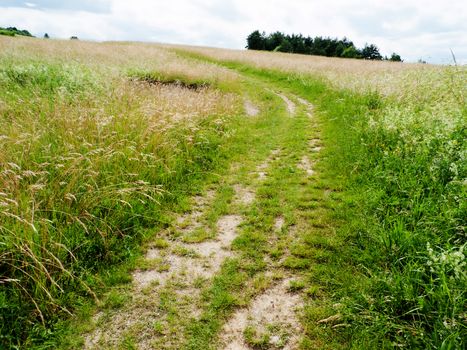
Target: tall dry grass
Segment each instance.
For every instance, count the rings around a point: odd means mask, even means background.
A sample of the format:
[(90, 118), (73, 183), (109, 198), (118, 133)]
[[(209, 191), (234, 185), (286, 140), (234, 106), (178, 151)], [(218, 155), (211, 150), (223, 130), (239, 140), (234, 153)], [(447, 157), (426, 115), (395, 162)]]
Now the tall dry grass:
[[(80, 293), (93, 293), (85, 278), (104, 265), (123, 260), (142, 237), (144, 230), (157, 224), (160, 219), (161, 204), (175, 200), (180, 187), (190, 183), (214, 166), (225, 127), (226, 118), (237, 110), (238, 102), (233, 95), (222, 91), (222, 84), (236, 84), (236, 75), (213, 65), (188, 61), (165, 49), (153, 45), (122, 43), (97, 43), (0, 37), (0, 324), (0, 347), (18, 346), (41, 323), (46, 324), (73, 306)], [(178, 80), (207, 82), (202, 89), (192, 89), (166, 82), (175, 76)], [(134, 78), (135, 71), (158, 76), (158, 82), (149, 83)]]
[[(467, 73), (465, 67), (449, 68), (429, 64), (407, 63), (384, 61), (375, 61), (328, 57), (249, 50), (235, 50), (201, 47), (170, 45), (164, 45), (168, 48), (185, 50), (206, 56), (216, 60), (241, 62), (252, 65), (257, 68), (279, 70), (283, 72), (308, 75), (325, 79), (326, 83), (339, 89), (347, 89), (358, 92), (376, 91), (384, 96), (391, 96), (400, 99), (414, 98), (427, 100), (437, 96), (440, 90), (447, 92), (443, 97), (450, 98), (453, 91), (459, 93), (459, 84), (461, 79), (453, 79), (451, 75), (460, 75), (465, 78)], [(450, 74), (446, 74), (446, 70), (450, 71)]]

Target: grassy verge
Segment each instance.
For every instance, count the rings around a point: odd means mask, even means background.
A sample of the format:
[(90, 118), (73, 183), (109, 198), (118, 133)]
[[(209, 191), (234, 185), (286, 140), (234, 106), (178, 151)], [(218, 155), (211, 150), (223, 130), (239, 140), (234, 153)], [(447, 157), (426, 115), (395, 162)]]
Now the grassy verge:
[[(308, 76), (281, 73), (277, 71), (255, 69), (229, 61), (226, 66), (306, 98), (315, 103), (323, 124), (323, 136), (326, 147), (325, 157), (321, 163), (330, 186), (344, 191), (329, 202), (333, 209), (333, 215), (328, 216), (328, 223), (338, 228), (333, 238), (333, 248), (323, 246), (328, 252), (326, 260), (313, 259), (309, 283), (314, 280), (325, 292), (308, 311), (311, 316), (307, 322), (308, 339), (337, 336), (351, 348), (392, 348), (396, 347), (453, 349), (465, 347), (466, 331), (466, 284), (465, 263), (466, 171), (466, 113), (465, 104), (446, 107), (450, 114), (441, 124), (439, 112), (422, 103), (408, 108), (407, 103), (385, 98), (374, 92), (366, 94), (332, 90)], [(314, 312), (332, 301), (340, 311), (341, 322), (338, 328), (328, 324), (318, 324)]]
[(389, 128), (384, 124), (394, 110), (404, 111), (405, 107), (375, 94), (359, 95), (347, 92), (333, 92), (320, 100), (321, 109), (328, 114), (325, 131), (330, 148), (328, 167), (343, 178), (348, 193), (345, 204), (335, 212), (344, 220), (339, 233), (348, 244), (349, 260), (361, 274), (349, 295), (344, 296), (349, 326), (346, 332), (353, 348), (392, 348), (396, 347), (453, 349), (464, 347), (467, 336), (465, 322), (467, 276), (465, 272), (465, 220), (467, 209), (465, 204), (467, 168), (464, 161), (466, 149), (465, 106), (460, 114), (451, 116), (452, 127), (440, 127), (437, 121), (426, 118), (423, 106), (419, 112), (400, 115)]

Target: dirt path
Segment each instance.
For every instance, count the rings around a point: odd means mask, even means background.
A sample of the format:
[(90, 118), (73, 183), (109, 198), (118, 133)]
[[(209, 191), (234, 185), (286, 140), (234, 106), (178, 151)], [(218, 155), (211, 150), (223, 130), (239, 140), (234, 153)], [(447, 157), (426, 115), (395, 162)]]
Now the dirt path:
[(255, 105), (254, 105), (252, 101), (248, 99), (247, 98), (244, 102), (244, 107), (245, 111), (248, 116), (257, 116), (260, 112), (259, 108)]
[[(93, 317), (94, 329), (84, 336), (85, 349), (110, 349), (119, 348), (152, 349), (180, 349), (186, 346), (188, 329), (203, 319), (208, 305), (206, 292), (227, 261), (244, 258), (241, 252), (233, 249), (234, 242), (241, 236), (245, 225), (247, 234), (252, 230), (252, 222), (258, 219), (255, 208), (264, 206), (268, 199), (268, 191), (277, 195), (281, 190), (282, 175), (276, 173), (284, 170), (283, 160), (289, 162), (293, 157), (278, 147), (271, 149), (261, 161), (251, 162), (243, 177), (239, 175), (241, 166), (233, 166), (225, 181), (201, 195), (193, 197), (191, 211), (174, 216), (172, 225), (164, 232), (159, 232), (132, 275), (133, 281), (130, 287), (121, 291), (122, 306), (101, 311)], [(261, 275), (263, 279), (258, 287), (253, 280), (247, 279), (237, 292), (239, 300), (245, 297), (246, 303), (232, 312), (211, 342), (219, 349), (242, 350), (261, 348), (274, 349), (297, 349), (303, 332), (300, 320), (303, 313), (304, 302), (300, 291), (293, 288), (299, 281), (293, 271), (287, 270), (282, 266), (296, 239), (286, 217), (282, 212), (280, 203), (276, 203), (274, 217), (268, 230), (266, 223), (255, 223), (263, 228), (266, 239), (268, 231), (271, 236), (266, 245), (280, 247), (283, 257), (279, 259), (266, 255), (263, 259), (265, 266)], [(299, 163), (288, 165), (302, 171), (304, 179), (315, 176), (314, 159), (322, 148), (319, 137), (310, 138), (308, 153), (302, 154)], [(296, 96), (291, 97), (300, 103), (298, 107), (288, 96), (270, 90), (285, 102), (288, 115), (299, 117), (305, 114), (312, 119), (313, 105)], [(231, 187), (232, 194), (230, 199), (225, 199), (225, 207), (213, 225), (208, 222), (223, 195), (220, 191), (220, 185)], [(250, 116), (259, 116), (259, 109), (249, 101), (245, 100), (245, 113)], [(271, 187), (271, 180), (278, 184)], [(118, 294), (109, 297), (119, 299)]]
[[(133, 284), (131, 293), (131, 301), (124, 308), (113, 314), (110, 318), (99, 315), (95, 320), (97, 324), (103, 321), (103, 325), (87, 336), (85, 348), (92, 349), (112, 348), (123, 342), (116, 335), (132, 334), (138, 331), (136, 343), (138, 349), (169, 348), (176, 348), (181, 345), (176, 334), (160, 336), (154, 333), (151, 327), (155, 323), (164, 319), (163, 315), (157, 313), (158, 307), (154, 302), (158, 294), (169, 292), (176, 300), (173, 305), (183, 312), (180, 316), (186, 319), (200, 317), (200, 284), (210, 280), (218, 271), (223, 262), (234, 255), (230, 248), (232, 242), (237, 236), (238, 228), (242, 221), (242, 216), (234, 214), (221, 216), (217, 222), (214, 238), (195, 243), (186, 243), (183, 237), (188, 237), (196, 230), (203, 228), (202, 218), (216, 194), (209, 191), (205, 196), (193, 198), (194, 206), (190, 214), (178, 216), (175, 220), (175, 229), (183, 234), (182, 239), (154, 242), (154, 247), (148, 249), (142, 265), (146, 267), (133, 271)], [(234, 204), (249, 205), (254, 199), (254, 192), (237, 184)]]
[[(223, 327), (220, 333), (220, 340), (218, 349), (233, 350), (246, 350), (258, 348), (291, 350), (298, 348), (300, 336), (303, 330), (299, 321), (299, 315), (302, 311), (303, 301), (299, 294), (292, 292), (293, 274), (272, 282), (270, 286), (252, 300), (249, 305), (236, 311)], [(271, 156), (256, 168), (259, 180), (264, 181), (267, 177), (267, 170), (270, 166), (271, 161), (279, 160), (280, 150), (271, 151)], [(305, 172), (308, 177), (313, 175), (312, 161), (305, 154), (302, 158), (297, 167)], [(296, 105), (285, 95), (275, 93), (286, 103), (288, 113), (292, 115), (296, 114)], [(285, 223), (284, 217), (280, 216), (275, 219), (273, 227), (275, 233), (281, 232)], [(300, 103), (305, 106), (307, 117), (312, 118), (313, 106), (307, 101), (295, 96)], [(278, 270), (272, 266), (269, 272), (270, 277)], [(316, 146), (312, 150), (318, 153), (320, 149)], [(313, 139), (316, 144), (320, 139)]]
[(295, 115), (297, 106), (296, 105), (288, 96), (282, 93), (266, 88), (266, 90), (282, 99), (286, 106), (287, 111), (289, 115), (293, 116)]
[(314, 108), (312, 104), (306, 100), (300, 97), (296, 96), (297, 101), (306, 107), (306, 113), (308, 117), (312, 118), (313, 116), (313, 110)]
[(253, 300), (248, 308), (238, 310), (223, 328), (221, 334), (221, 348), (227, 350), (246, 350), (257, 347), (285, 349), (296, 349), (301, 329), (297, 314), (302, 306), (302, 301), (298, 294), (291, 293), (289, 289), (290, 279), (285, 279), (279, 281), (273, 286), (257, 297)]
[(281, 93), (276, 93), (276, 95), (280, 97), (284, 102), (286, 104), (287, 110), (290, 115), (294, 115), (296, 110), (296, 106), (294, 102), (293, 102), (285, 95)]
[[(216, 223), (215, 237), (198, 242), (189, 242), (194, 231), (206, 229), (203, 218), (211, 205), (216, 195), (215, 191), (209, 191), (205, 195), (192, 198), (193, 205), (191, 212), (177, 216), (174, 221), (174, 229), (181, 234), (180, 238), (172, 240), (160, 239), (155, 241), (146, 253), (141, 267), (132, 273), (133, 281), (130, 293), (131, 299), (123, 308), (110, 314), (99, 313), (93, 318), (97, 328), (85, 337), (85, 349), (99, 349), (116, 347), (124, 341), (126, 336), (134, 336), (137, 349), (175, 349), (181, 346), (182, 339), (177, 334), (181, 329), (175, 330), (173, 334), (156, 335), (152, 330), (154, 323), (164, 323), (164, 316), (158, 312), (157, 296), (163, 293), (171, 293), (176, 300), (174, 303), (184, 319), (195, 319), (201, 315), (200, 285), (207, 283), (215, 276), (226, 259), (231, 258), (236, 254), (230, 249), (233, 240), (237, 237), (239, 228), (243, 220), (242, 216), (236, 213), (221, 216)], [(255, 201), (256, 193), (254, 188), (237, 183), (233, 185), (234, 194), (231, 207), (247, 208)], [(277, 156), (278, 151), (273, 151), (270, 157), (255, 170), (257, 178), (264, 179), (269, 162)], [(182, 321), (178, 320), (179, 325), (183, 328)]]

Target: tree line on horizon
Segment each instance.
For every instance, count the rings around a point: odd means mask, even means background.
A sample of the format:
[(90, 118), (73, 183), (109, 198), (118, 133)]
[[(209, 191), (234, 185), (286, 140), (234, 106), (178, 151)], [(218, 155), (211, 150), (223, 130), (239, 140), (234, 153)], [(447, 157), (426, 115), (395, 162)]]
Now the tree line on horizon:
[[(24, 30), (18, 29), (15, 27), (9, 27), (3, 28), (5, 27), (0, 27), (0, 35), (11, 36), (15, 36), (17, 35), (31, 37), (36, 37), (27, 30)], [(50, 39), (49, 33), (45, 33), (43, 37), (45, 39)], [(78, 36), (72, 36), (71, 35), (70, 40), (78, 40)]]
[(7, 28), (0, 27), (0, 35), (12, 36), (19, 35), (24, 36), (33, 37), (33, 36), (30, 32), (26, 30), (22, 30), (18, 29), (15, 27), (5, 27)]
[(247, 38), (247, 44), (246, 48), (250, 50), (275, 51), (291, 53), (314, 55), (332, 57), (337, 57), (376, 60), (387, 60), (391, 61), (402, 62), (400, 55), (394, 53), (388, 58), (381, 55), (377, 46), (373, 44), (367, 44), (362, 48), (357, 48), (352, 41), (345, 37), (341, 39), (327, 37), (317, 36), (313, 38), (309, 36), (306, 37), (301, 34), (294, 34), (290, 35), (277, 31), (267, 35), (264, 31), (254, 30)]

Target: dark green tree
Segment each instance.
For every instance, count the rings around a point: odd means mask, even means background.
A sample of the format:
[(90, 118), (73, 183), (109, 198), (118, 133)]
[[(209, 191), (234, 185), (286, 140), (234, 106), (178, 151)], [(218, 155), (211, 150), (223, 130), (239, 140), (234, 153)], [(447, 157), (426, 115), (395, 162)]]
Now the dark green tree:
[(402, 62), (401, 56), (395, 53), (392, 53), (391, 58), (390, 56), (389, 61), (398, 62)]
[[(314, 55), (326, 56), (330, 57), (361, 58), (372, 60), (382, 60), (383, 58), (377, 46), (373, 44), (365, 44), (365, 48), (361, 49), (357, 48), (352, 41), (345, 37), (342, 39), (318, 36), (313, 38), (309, 36), (305, 38), (302, 34), (298, 34), (287, 35), (281, 32), (277, 31), (268, 35), (264, 32), (260, 33), (257, 29), (247, 37), (247, 44), (246, 48), (251, 49), (259, 50), (276, 51)], [(390, 58), (384, 57), (385, 60), (396, 61), (402, 61), (401, 57), (394, 52)]]
[(292, 47), (292, 52), (294, 53), (305, 54), (307, 50), (306, 50), (304, 37), (300, 34), (301, 35), (296, 35), (294, 34), (290, 36), (287, 36), (287, 39), (290, 43)]
[(250, 50), (265, 50), (266, 41), (265, 34), (265, 32), (261, 33), (257, 30), (253, 32), (247, 37), (247, 44), (246, 48)]
[(271, 34), (267, 37), (266, 44), (266, 50), (271, 51), (277, 50), (280, 45), (281, 45), (283, 40), (285, 39), (285, 35), (282, 33), (278, 31), (276, 32)]
[(314, 55), (326, 56), (327, 50), (327, 43), (325, 39), (321, 37), (315, 37), (313, 40), (313, 44), (311, 48), (311, 54)]
[(1, 34), (4, 35), (8, 35), (12, 36), (17, 35), (32, 37), (33, 37), (31, 33), (30, 32), (26, 30), (22, 30), (18, 29), (15, 27), (10, 27), (4, 28), (0, 27)]
[(285, 52), (289, 53), (293, 52), (293, 47), (289, 40), (290, 39), (284, 38), (281, 43), (276, 49), (276, 51)]
[(379, 51), (379, 50), (376, 45), (372, 44), (371, 45), (365, 44), (364, 48), (361, 50), (361, 54), (362, 58), (372, 60), (382, 60), (382, 56)]
[(314, 43), (312, 38), (308, 36), (304, 39), (304, 43), (306, 54), (311, 54)]
[(325, 49), (325, 55), (328, 57), (334, 57), (336, 54), (337, 47), (338, 43), (336, 39), (326, 38), (324, 39)]
[(44, 35), (44, 39), (49, 39), (50, 38), (48, 34), (49, 33), (45, 33)]
[(341, 57), (348, 58), (357, 58), (361, 57), (360, 54), (359, 50), (354, 46), (353, 45), (344, 49), (341, 55)]
[(342, 42), (343, 41), (339, 41), (336, 46), (335, 48), (334, 57), (341, 57), (343, 53), (346, 48)]

